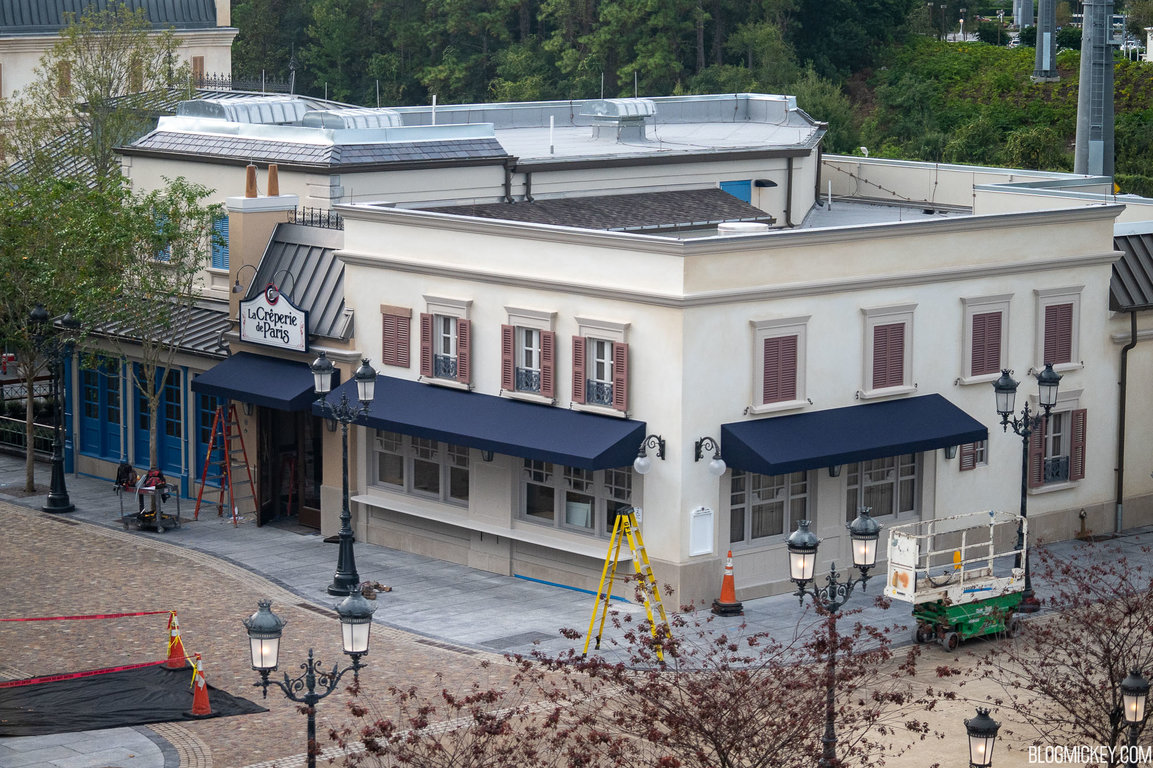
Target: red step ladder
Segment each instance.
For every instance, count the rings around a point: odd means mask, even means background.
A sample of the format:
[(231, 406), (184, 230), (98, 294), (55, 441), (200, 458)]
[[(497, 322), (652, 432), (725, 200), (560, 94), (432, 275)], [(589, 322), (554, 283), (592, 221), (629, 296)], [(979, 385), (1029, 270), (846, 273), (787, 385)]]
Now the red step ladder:
[[(250, 467), (234, 404), (230, 404), (226, 410), (224, 406), (218, 406), (215, 413), (207, 449), (193, 520), (197, 520), (205, 491), (210, 481), (215, 481), (219, 488), (218, 517), (222, 517), (226, 496), (233, 525), (237, 527), (242, 517), (238, 506), (240, 502), (251, 501), (253, 514), (256, 512), (254, 486)], [(212, 462), (213, 451), (218, 445), (221, 451), (219, 462)], [(214, 467), (217, 471), (210, 476), (209, 471)]]

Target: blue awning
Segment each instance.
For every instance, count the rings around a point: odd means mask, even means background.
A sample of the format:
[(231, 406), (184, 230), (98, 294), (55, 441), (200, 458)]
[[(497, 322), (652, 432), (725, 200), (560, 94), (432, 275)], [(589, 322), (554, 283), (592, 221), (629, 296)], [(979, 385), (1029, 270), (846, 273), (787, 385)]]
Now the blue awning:
[(314, 391), (314, 380), (308, 365), (304, 363), (240, 352), (219, 363), (210, 370), (193, 379), (190, 389), (199, 393), (287, 411), (305, 410), (317, 397)]
[(937, 393), (922, 396), (779, 417), (723, 424), (721, 430), (722, 457), (731, 467), (761, 474), (772, 475), (938, 449), (987, 439), (987, 428)]
[[(454, 389), (386, 376), (377, 376), (373, 406), (368, 414), (359, 418), (356, 423), (375, 428), (432, 439), (499, 453), (591, 470), (631, 466), (645, 434), (645, 422), (599, 415)], [(356, 398), (355, 382), (350, 380), (330, 393), (329, 400), (335, 404), (344, 394), (354, 403)], [(322, 415), (318, 406), (312, 412)]]

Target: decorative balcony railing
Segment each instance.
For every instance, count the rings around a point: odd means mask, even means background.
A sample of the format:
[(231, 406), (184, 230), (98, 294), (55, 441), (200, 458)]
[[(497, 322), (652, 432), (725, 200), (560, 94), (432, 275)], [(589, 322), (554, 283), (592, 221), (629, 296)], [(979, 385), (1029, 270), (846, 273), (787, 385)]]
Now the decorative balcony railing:
[(586, 389), (586, 401), (588, 404), (612, 406), (613, 402), (613, 385), (609, 382), (602, 382), (588, 379)]
[(1047, 458), (1044, 462), (1044, 483), (1068, 482), (1069, 478), (1069, 456), (1059, 456), (1061, 457)]
[(436, 378), (457, 379), (457, 358), (444, 355), (434, 355), (434, 375)]
[(515, 386), (517, 391), (539, 393), (541, 390), (540, 371), (530, 369), (516, 368), (515, 375)]

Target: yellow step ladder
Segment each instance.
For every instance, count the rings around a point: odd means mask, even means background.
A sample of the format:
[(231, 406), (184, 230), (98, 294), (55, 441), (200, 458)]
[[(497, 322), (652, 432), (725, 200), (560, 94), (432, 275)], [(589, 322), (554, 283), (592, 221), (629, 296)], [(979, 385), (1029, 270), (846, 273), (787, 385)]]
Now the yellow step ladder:
[[(663, 661), (661, 637), (668, 637), (670, 633), (669, 624), (660, 594), (659, 587), (653, 574), (637, 520), (638, 508), (628, 508), (616, 517), (591, 618), (582, 654), (586, 657), (598, 611), (601, 617), (596, 636), (595, 650), (600, 648), (604, 625), (623, 542), (627, 540), (636, 574), (640, 577), (640, 586), (657, 656)], [(660, 624), (654, 621), (653, 608), (655, 604), (660, 617)]]

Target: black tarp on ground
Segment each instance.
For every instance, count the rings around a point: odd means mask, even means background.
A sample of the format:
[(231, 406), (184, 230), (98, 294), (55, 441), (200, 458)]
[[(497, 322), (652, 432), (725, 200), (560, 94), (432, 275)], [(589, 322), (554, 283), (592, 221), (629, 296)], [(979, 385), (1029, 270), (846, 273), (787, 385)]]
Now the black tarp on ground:
[[(0, 689), (0, 736), (33, 736), (193, 719), (185, 713), (191, 710), (193, 701), (191, 668), (171, 672), (160, 665), (78, 678)], [(268, 711), (248, 700), (233, 696), (209, 685), (209, 701), (213, 717), (245, 714)]]

